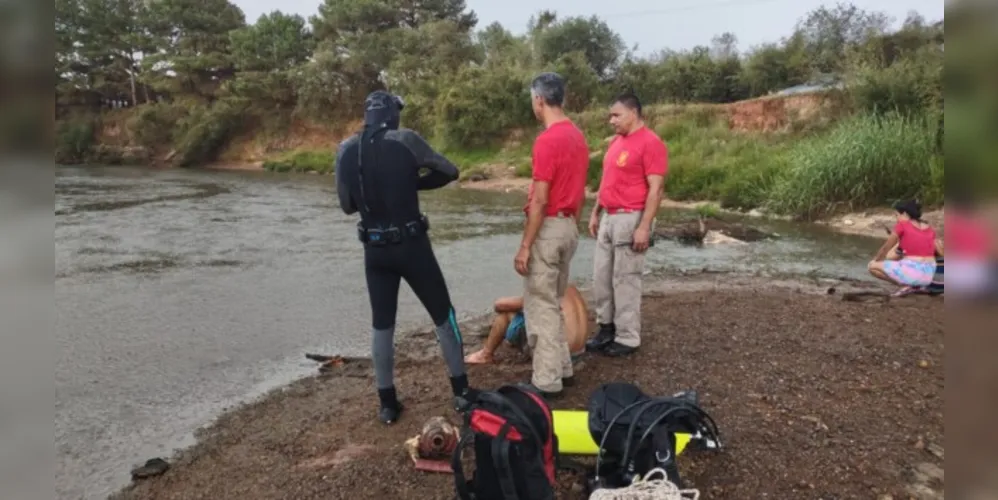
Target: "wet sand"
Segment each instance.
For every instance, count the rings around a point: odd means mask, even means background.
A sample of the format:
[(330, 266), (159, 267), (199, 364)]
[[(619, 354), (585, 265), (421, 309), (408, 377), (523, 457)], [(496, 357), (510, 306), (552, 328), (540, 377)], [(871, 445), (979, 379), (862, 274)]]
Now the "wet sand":
[[(577, 383), (554, 408), (583, 409), (591, 390), (608, 381), (633, 381), (648, 393), (665, 394), (692, 388), (700, 392), (702, 406), (716, 419), (727, 447), (722, 453), (688, 452), (680, 457), (680, 472), (708, 499), (786, 498), (942, 498), (943, 386), (943, 299), (917, 295), (885, 302), (845, 302), (838, 297), (854, 284), (798, 279), (773, 280), (741, 275), (707, 273), (689, 277), (666, 276), (648, 287), (643, 306), (644, 344), (632, 358), (613, 360), (587, 355), (576, 368)], [(273, 392), (257, 402), (228, 413), (200, 433), (200, 443), (177, 457), (167, 474), (134, 484), (116, 496), (116, 500), (205, 499), (453, 499), (453, 476), (415, 471), (401, 446), (433, 415), (453, 416), (444, 372), (431, 333), (419, 330), (400, 345), (396, 380), (408, 411), (397, 425), (386, 428), (373, 419), (376, 407), (369, 365), (362, 361), (347, 364), (339, 373), (307, 378)], [(527, 379), (531, 368), (509, 350), (500, 350), (498, 367), (471, 367), (472, 384), (485, 387)], [(584, 499), (576, 477), (565, 472), (560, 481), (559, 499)], [(465, 325), (466, 336), (485, 327), (480, 321)]]

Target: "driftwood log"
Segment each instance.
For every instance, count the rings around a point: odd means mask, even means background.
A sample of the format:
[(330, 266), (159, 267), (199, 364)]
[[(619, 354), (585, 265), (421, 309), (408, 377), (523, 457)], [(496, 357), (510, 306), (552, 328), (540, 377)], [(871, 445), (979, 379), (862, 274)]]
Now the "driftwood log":
[(852, 302), (869, 302), (871, 301), (886, 302), (891, 299), (891, 295), (885, 292), (863, 291), (857, 292), (849, 292), (841, 294), (841, 300)]
[(673, 240), (681, 244), (692, 245), (702, 245), (709, 231), (713, 231), (728, 237), (747, 242), (754, 242), (774, 237), (774, 235), (743, 224), (727, 222), (722, 219), (714, 217), (708, 219), (700, 215), (696, 220), (676, 222), (667, 227), (656, 230), (654, 235), (656, 239)]

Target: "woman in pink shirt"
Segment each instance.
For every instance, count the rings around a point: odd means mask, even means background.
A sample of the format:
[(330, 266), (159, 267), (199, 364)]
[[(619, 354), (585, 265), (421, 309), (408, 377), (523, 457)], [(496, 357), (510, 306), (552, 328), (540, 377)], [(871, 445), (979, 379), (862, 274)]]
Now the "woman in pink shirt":
[(894, 207), (897, 213), (897, 222), (892, 232), (868, 266), (870, 273), (880, 279), (904, 287), (896, 295), (908, 294), (916, 288), (925, 287), (931, 284), (936, 270), (936, 255), (943, 255), (943, 248), (937, 243), (935, 230), (928, 224), (921, 220), (921, 207), (915, 200), (896, 203)]
[(969, 194), (959, 187), (953, 187), (947, 197), (947, 212), (945, 218), (947, 232), (946, 237), (951, 256), (949, 281), (957, 295), (967, 297), (989, 292), (995, 284), (995, 257), (993, 244), (988, 223), (979, 213), (979, 208)]

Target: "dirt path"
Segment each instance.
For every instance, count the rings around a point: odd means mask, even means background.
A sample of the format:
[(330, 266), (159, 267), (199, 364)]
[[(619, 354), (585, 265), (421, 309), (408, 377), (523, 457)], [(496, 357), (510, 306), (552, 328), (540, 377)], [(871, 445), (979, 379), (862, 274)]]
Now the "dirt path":
[[(943, 300), (923, 297), (864, 303), (845, 302), (825, 293), (829, 283), (777, 282), (723, 275), (689, 277), (673, 278), (650, 287), (643, 305), (646, 344), (633, 358), (612, 360), (587, 356), (576, 369), (577, 384), (554, 408), (583, 408), (591, 391), (607, 381), (633, 381), (648, 393), (665, 394), (692, 387), (700, 392), (703, 406), (716, 418), (728, 448), (720, 455), (690, 453), (680, 458), (681, 472), (709, 499), (802, 498), (941, 498), (943, 417)], [(372, 418), (376, 409), (369, 364), (363, 361), (348, 363), (341, 373), (308, 378), (220, 418), (217, 424), (201, 433), (199, 445), (181, 455), (166, 474), (136, 484), (116, 497), (120, 500), (185, 499), (453, 499), (452, 475), (415, 472), (401, 445), (433, 415), (451, 416), (446, 378), (430, 332), (409, 336), (400, 346), (397, 373), (399, 389), (408, 409), (401, 423), (387, 429)], [(473, 367), (470, 374), (473, 384), (487, 387), (528, 378), (531, 368), (509, 351), (501, 351), (498, 367)], [(582, 499), (576, 476), (565, 475), (559, 499)], [(467, 337), (485, 325), (481, 322), (465, 327)]]

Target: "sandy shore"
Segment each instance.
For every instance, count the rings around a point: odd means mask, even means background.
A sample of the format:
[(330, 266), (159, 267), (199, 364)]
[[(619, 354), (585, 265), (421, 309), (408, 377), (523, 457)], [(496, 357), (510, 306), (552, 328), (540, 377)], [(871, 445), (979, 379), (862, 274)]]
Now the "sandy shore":
[[(703, 406), (717, 420), (728, 447), (722, 454), (688, 453), (680, 458), (681, 473), (709, 499), (789, 498), (942, 498), (943, 376), (943, 299), (918, 296), (882, 301), (850, 302), (839, 299), (849, 289), (878, 289), (878, 285), (827, 280), (702, 273), (696, 275), (648, 277), (643, 310), (644, 342), (641, 350), (630, 359), (609, 359), (586, 355), (576, 367), (577, 384), (554, 407), (564, 409), (584, 408), (588, 395), (602, 383), (617, 380), (633, 381), (648, 393), (664, 394), (690, 388), (700, 391)], [(431, 331), (416, 331), (400, 340), (396, 377), (407, 412), (398, 424), (387, 428), (376, 422), (370, 362), (352, 359), (334, 373), (307, 378), (228, 413), (199, 433), (199, 444), (175, 457), (171, 469), (161, 476), (135, 483), (115, 497), (120, 500), (183, 499), (453, 499), (452, 476), (415, 471), (401, 446), (433, 415), (452, 418), (444, 369)], [(502, 348), (497, 366), (470, 368), (472, 384), (485, 387), (528, 379), (531, 367), (517, 353)], [(566, 472), (560, 479), (559, 499), (583, 499), (578, 477)], [(489, 318), (481, 318), (462, 326), (471, 345), (483, 333)]]

